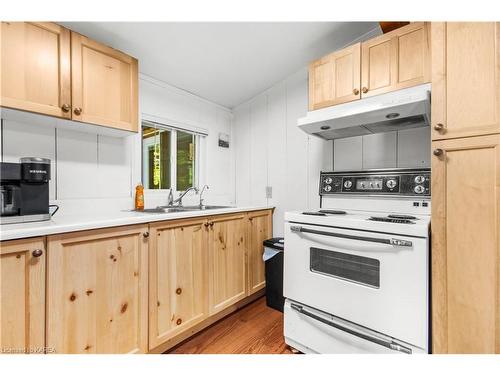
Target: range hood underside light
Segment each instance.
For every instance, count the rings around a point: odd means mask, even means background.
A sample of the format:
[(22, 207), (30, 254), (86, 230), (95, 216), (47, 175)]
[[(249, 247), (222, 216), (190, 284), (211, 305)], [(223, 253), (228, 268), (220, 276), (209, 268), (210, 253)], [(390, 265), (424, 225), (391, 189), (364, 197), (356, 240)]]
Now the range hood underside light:
[(326, 140), (336, 139), (364, 135), (379, 133), (390, 132), (400, 130), (422, 127), (429, 125), (425, 115), (416, 115), (409, 117), (382, 121), (365, 125), (336, 129), (332, 129), (327, 126), (321, 126), (329, 129), (314, 133), (313, 134)]

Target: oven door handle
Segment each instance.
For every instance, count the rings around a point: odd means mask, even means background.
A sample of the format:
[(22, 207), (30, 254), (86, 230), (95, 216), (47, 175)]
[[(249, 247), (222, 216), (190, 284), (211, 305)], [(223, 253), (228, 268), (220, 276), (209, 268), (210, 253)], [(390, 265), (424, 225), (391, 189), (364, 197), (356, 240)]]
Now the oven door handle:
[(305, 228), (301, 226), (295, 225), (290, 226), (290, 230), (295, 233), (308, 233), (328, 236), (340, 238), (356, 240), (370, 242), (380, 243), (394, 246), (405, 247), (411, 247), (414, 245), (411, 241), (393, 238), (389, 239), (371, 237), (345, 234), (330, 232), (311, 229)]
[(299, 313), (309, 317), (320, 322), (347, 333), (360, 338), (374, 343), (395, 351), (401, 352), (407, 354), (412, 354), (412, 349), (405, 346), (399, 344), (391, 340), (385, 340), (381, 338), (373, 336), (357, 331), (334, 322), (317, 315), (303, 308), (303, 306), (297, 304), (291, 303), (291, 308)]

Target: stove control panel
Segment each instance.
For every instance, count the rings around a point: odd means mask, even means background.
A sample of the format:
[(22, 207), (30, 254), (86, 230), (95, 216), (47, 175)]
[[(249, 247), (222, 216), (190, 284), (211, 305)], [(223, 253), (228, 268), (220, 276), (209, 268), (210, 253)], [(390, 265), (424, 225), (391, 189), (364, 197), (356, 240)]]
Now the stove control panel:
[(428, 197), (431, 195), (430, 188), (430, 169), (393, 169), (389, 170), (376, 170), (353, 172), (321, 172), (320, 177), (320, 195), (339, 194), (391, 195)]

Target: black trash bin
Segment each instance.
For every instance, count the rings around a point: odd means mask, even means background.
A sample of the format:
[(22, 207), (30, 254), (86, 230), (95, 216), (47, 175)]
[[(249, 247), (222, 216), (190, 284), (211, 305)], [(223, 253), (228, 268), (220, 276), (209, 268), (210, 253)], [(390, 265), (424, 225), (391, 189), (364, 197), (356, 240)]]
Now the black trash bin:
[(283, 272), (284, 250), (284, 237), (277, 237), (263, 241), (264, 251), (263, 257), (265, 262), (266, 292), (266, 305), (279, 311), (283, 312), (285, 299), (283, 295)]

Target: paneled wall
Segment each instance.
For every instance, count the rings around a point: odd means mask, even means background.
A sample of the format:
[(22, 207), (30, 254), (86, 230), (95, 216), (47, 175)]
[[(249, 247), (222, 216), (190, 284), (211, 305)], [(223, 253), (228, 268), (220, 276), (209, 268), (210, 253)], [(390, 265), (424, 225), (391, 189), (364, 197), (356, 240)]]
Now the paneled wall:
[[(307, 111), (308, 89), (308, 75), (305, 69), (300, 71), (249, 101), (235, 108), (233, 127), (235, 149), (236, 181), (236, 204), (241, 205), (271, 205), (276, 207), (274, 218), (274, 236), (283, 236), (284, 212), (289, 211), (313, 210), (319, 208), (318, 181), (320, 170), (335, 170), (339, 171), (364, 169), (426, 167), (430, 167), (430, 127), (420, 128), (327, 141), (306, 134), (297, 127), (297, 119), (304, 116)], [(266, 186), (272, 187), (272, 198), (266, 198)]]
[[(308, 102), (307, 91), (308, 75), (306, 69), (302, 69), (258, 96), (234, 109), (233, 129), (235, 150), (236, 184), (236, 204), (241, 206), (252, 205), (270, 205), (276, 207), (274, 218), (274, 236), (283, 235), (284, 211), (312, 209), (319, 207), (318, 186), (317, 178), (321, 170), (332, 170), (332, 141), (325, 141), (308, 136), (297, 127), (297, 118), (306, 115)], [(266, 197), (266, 187), (272, 187), (272, 197)]]
[[(13, 117), (2, 114), (0, 153), (1, 161), (18, 162), (21, 156), (37, 156), (52, 159), (52, 178), (50, 184), (50, 202), (61, 205), (61, 210), (57, 215), (78, 213), (82, 214), (113, 209), (132, 209), (133, 202), (132, 198), (135, 184), (141, 180), (141, 155), (140, 150), (141, 140), (139, 134), (121, 138), (59, 127), (60, 121), (49, 116), (31, 115), (22, 113), (21, 120), (4, 119)], [(218, 137), (220, 132), (231, 135), (231, 127), (232, 115), (230, 110), (151, 78), (142, 76), (140, 80), (140, 111), (154, 117), (159, 121), (180, 126), (206, 129), (209, 133), (201, 142), (200, 184), (208, 184), (210, 188), (206, 195), (207, 201), (218, 204), (234, 204), (234, 181), (233, 144), (230, 149), (218, 147)], [(146, 206), (152, 206), (166, 202), (167, 194), (163, 192), (146, 192)], [(186, 202), (195, 202), (200, 197), (187, 197)]]
[(334, 140), (334, 170), (338, 171), (389, 168), (430, 168), (430, 127), (419, 128), (362, 136)]

